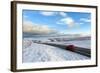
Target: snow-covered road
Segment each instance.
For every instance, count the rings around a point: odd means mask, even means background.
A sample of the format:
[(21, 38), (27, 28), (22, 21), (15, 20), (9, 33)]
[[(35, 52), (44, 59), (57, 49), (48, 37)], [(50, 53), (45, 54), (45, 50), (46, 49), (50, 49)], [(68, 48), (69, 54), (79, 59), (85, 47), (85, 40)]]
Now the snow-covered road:
[(30, 40), (24, 40), (23, 45), (22, 55), (22, 59), (23, 63), (28, 62), (38, 62), (53, 61), (61, 61), (74, 60), (78, 60), (91, 59), (87, 57), (73, 52), (69, 51), (66, 50), (61, 48), (55, 47), (48, 45), (34, 43)]

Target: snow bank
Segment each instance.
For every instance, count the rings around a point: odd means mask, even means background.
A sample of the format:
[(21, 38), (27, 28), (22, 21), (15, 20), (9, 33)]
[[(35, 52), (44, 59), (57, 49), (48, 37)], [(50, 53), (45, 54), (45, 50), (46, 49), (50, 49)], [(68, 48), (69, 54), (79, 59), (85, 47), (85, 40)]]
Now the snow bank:
[(78, 60), (91, 59), (87, 57), (73, 52), (65, 50), (61, 48), (51, 46), (42, 44), (33, 43), (32, 40), (23, 40), (23, 44), (22, 57), (22, 61), (25, 62), (39, 62), (54, 61), (61, 61), (74, 60)]

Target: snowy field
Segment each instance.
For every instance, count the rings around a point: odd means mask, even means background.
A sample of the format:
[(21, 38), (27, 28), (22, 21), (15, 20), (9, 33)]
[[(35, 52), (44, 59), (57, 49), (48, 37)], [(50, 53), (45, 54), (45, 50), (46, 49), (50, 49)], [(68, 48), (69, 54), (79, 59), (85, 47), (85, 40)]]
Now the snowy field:
[[(76, 60), (83, 60), (90, 59), (90, 58), (83, 55), (80, 55), (80, 54), (65, 50), (65, 49), (60, 48), (48, 45), (42, 44), (38, 44), (33, 42), (32, 39), (30, 39), (26, 38), (28, 39), (23, 39), (23, 46), (22, 55), (22, 59), (23, 63), (37, 62), (41, 62), (54, 61), (61, 61)], [(64, 44), (68, 43), (72, 43), (76, 44), (80, 43), (82, 46), (82, 42), (83, 43), (82, 41), (77, 42), (75, 41), (71, 42), (73, 41), (69, 41), (67, 42), (63, 42), (63, 44), (66, 43)], [(86, 44), (84, 40), (85, 45), (83, 45), (84, 46), (88, 47), (90, 46), (86, 46), (87, 42)], [(89, 42), (88, 44), (90, 44)]]
[(75, 40), (74, 41), (62, 42), (65, 44), (72, 44), (76, 46), (85, 48), (90, 49), (91, 49), (91, 41), (89, 40), (77, 40), (79, 41)]

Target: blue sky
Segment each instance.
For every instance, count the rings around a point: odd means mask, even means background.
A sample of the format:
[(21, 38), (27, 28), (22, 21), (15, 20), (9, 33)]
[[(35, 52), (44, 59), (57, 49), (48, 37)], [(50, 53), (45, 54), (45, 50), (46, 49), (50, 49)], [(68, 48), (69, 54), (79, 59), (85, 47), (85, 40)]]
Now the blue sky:
[(82, 13), (76, 12), (64, 12), (54, 11), (56, 12), (52, 11), (46, 11), (30, 10), (23, 10), (23, 25), (25, 26), (27, 25), (24, 30), (26, 32), (30, 32), (34, 34), (34, 33), (37, 34), (35, 33), (40, 34), (44, 33), (47, 34), (52, 34), (50, 33), (55, 34), (60, 34), (58, 33), (63, 34), (90, 34), (91, 30), (91, 14), (89, 13), (84, 13), (80, 12)]

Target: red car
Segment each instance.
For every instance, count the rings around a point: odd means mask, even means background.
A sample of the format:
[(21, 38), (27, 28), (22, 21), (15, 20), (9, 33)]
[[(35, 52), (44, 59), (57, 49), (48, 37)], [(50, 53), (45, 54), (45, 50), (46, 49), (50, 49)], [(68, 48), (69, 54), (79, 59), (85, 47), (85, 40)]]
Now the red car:
[(74, 52), (75, 50), (75, 46), (73, 45), (68, 45), (66, 48), (66, 49)]

